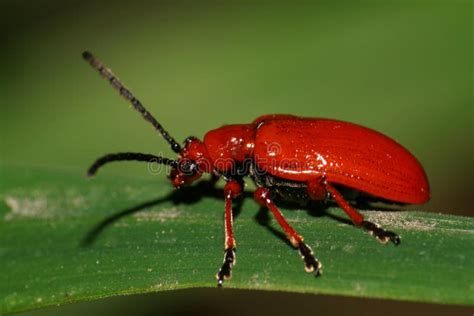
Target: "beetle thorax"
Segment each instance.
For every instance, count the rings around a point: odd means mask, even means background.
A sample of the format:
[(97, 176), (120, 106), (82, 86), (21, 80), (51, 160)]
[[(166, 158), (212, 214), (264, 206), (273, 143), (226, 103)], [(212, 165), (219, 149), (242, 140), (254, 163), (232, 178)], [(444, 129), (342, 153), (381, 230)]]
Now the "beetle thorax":
[(207, 150), (207, 152), (212, 162), (213, 169), (224, 173), (229, 172), (244, 161), (246, 159), (251, 157), (252, 155), (254, 143), (254, 125), (250, 124), (240, 124), (238, 125), (227, 125), (217, 129), (209, 131), (204, 138), (204, 144)]

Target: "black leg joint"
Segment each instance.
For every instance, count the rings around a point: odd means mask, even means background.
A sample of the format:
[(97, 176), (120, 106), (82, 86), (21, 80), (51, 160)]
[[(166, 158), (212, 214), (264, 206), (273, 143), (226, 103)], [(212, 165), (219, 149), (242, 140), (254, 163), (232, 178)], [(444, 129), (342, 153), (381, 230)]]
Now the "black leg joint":
[(322, 266), (320, 262), (314, 256), (314, 254), (311, 248), (304, 243), (300, 241), (298, 248), (299, 248), (299, 252), (304, 262), (305, 266), (305, 270), (310, 273), (313, 272), (316, 276), (320, 276), (322, 272), (321, 267), (322, 269)]
[(401, 239), (399, 235), (394, 232), (385, 230), (378, 225), (374, 223), (367, 221), (363, 221), (361, 225), (363, 229), (367, 231), (375, 237), (382, 243), (386, 244), (389, 240), (390, 241), (396, 245), (398, 245), (401, 243)]
[(218, 287), (222, 287), (224, 280), (230, 279), (232, 275), (232, 268), (235, 263), (236, 259), (235, 252), (235, 248), (232, 248), (225, 250), (223, 265), (222, 266), (218, 272), (216, 276), (217, 280), (217, 285)]

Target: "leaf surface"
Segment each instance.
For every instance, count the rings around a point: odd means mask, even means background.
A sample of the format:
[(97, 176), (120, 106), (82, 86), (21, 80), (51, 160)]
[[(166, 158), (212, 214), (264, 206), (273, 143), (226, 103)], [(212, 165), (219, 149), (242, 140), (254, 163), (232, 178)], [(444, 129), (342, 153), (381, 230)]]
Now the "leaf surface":
[[(92, 181), (75, 172), (0, 165), (0, 262), (2, 269), (0, 276), (0, 312), (5, 313), (110, 296), (195, 287), (216, 287), (214, 276), (223, 260), (223, 192), (204, 181), (180, 191), (174, 190), (162, 175), (147, 179), (111, 177), (101, 173)], [(323, 264), (325, 273), (318, 279), (304, 272), (303, 264), (296, 250), (289, 246), (275, 221), (255, 204), (249, 191), (234, 209), (236, 216), (234, 224), (237, 241), (237, 261), (232, 278), (224, 287), (329, 294), (466, 305), (474, 305), (474, 222), (473, 218), (419, 212), (365, 211), (366, 218), (402, 235), (402, 245), (381, 245), (366, 233), (346, 223), (341, 209), (331, 207), (326, 210), (282, 209), (287, 219), (305, 238)]]

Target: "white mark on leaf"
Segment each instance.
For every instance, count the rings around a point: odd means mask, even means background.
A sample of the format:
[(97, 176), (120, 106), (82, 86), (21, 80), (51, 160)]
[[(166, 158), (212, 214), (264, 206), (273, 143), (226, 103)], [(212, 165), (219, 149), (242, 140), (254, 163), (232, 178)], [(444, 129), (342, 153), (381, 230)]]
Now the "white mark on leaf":
[(168, 220), (172, 220), (180, 216), (182, 212), (177, 208), (173, 207), (168, 209), (164, 209), (160, 211), (146, 211), (137, 213), (133, 215), (137, 220), (138, 221), (158, 221), (162, 223)]

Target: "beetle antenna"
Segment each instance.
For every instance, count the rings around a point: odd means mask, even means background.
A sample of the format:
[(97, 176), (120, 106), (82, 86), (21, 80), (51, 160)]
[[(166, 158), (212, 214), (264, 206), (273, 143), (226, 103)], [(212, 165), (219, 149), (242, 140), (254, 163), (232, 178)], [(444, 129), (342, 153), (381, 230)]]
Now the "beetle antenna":
[(111, 85), (117, 90), (118, 90), (121, 96), (131, 103), (135, 110), (136, 110), (141, 114), (143, 118), (152, 124), (153, 126), (163, 137), (171, 146), (171, 148), (174, 152), (178, 153), (181, 151), (181, 147), (169, 134), (162, 126), (142, 104), (122, 83), (113, 73), (113, 72), (104, 65), (100, 60), (94, 57), (90, 52), (86, 51), (82, 53), (83, 58), (94, 68), (99, 71), (100, 75), (104, 78), (108, 80)]
[(178, 168), (178, 162), (175, 160), (149, 154), (136, 153), (126, 152), (121, 153), (109, 154), (103, 156), (95, 161), (90, 167), (87, 172), (87, 176), (91, 177), (95, 175), (99, 168), (110, 162), (117, 161), (137, 161), (154, 162), (170, 166), (174, 168)]

